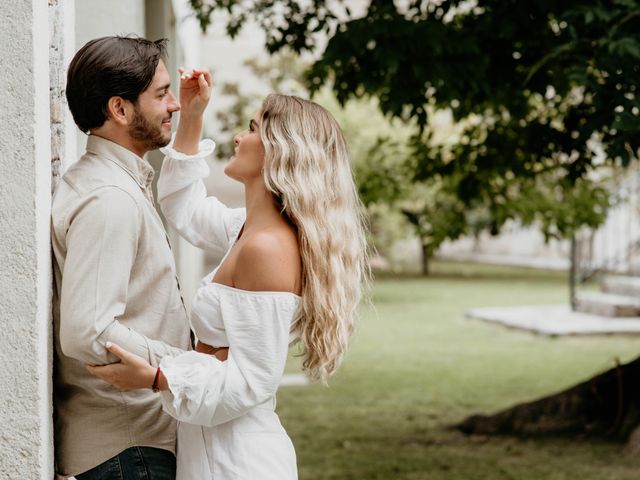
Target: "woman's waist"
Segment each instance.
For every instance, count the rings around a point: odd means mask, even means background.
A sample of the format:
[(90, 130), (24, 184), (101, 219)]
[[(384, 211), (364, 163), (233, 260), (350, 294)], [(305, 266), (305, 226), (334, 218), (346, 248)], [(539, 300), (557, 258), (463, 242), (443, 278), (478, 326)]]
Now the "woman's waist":
[(228, 339), (224, 325), (222, 322), (216, 322), (209, 318), (203, 318), (194, 312), (192, 312), (190, 323), (193, 330), (198, 340), (212, 347), (228, 347), (229, 345)]
[(286, 433), (275, 410), (275, 397), (260, 405), (255, 406), (239, 417), (219, 425), (208, 427), (203, 427), (182, 422), (179, 422), (179, 428), (183, 431), (190, 431), (194, 429), (214, 438), (219, 438), (227, 436), (248, 433), (271, 434), (286, 434)]
[(249, 433), (272, 434), (277, 434), (286, 433), (275, 410), (276, 402), (275, 396), (264, 403), (254, 407), (241, 416), (224, 424), (217, 427), (227, 430), (233, 430), (234, 433)]

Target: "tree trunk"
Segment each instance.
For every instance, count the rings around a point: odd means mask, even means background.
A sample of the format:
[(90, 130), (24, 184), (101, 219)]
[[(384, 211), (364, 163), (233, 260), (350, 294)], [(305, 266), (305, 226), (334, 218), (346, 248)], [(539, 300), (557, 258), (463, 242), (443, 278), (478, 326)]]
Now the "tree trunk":
[(422, 275), (424, 276), (428, 276), (430, 272), (430, 257), (431, 253), (430, 250), (429, 245), (422, 244)]
[(640, 431), (635, 431), (640, 425), (640, 358), (624, 365), (619, 365), (586, 381), (561, 392), (527, 403), (520, 404), (489, 416), (477, 415), (469, 417), (454, 427), (467, 434), (478, 434), (542, 435), (565, 434), (604, 437), (619, 440), (629, 440), (627, 452), (640, 451)]
[(576, 235), (572, 235), (570, 243), (570, 258), (569, 281), (569, 287), (570, 303), (572, 311), (576, 311), (576, 288), (578, 281), (577, 275), (578, 267), (578, 255)]

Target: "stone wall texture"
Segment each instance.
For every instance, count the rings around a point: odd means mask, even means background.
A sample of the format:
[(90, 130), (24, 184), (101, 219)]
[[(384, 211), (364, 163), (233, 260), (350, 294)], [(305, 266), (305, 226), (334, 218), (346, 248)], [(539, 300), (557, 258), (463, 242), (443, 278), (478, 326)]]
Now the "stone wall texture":
[(3, 73), (0, 77), (0, 89), (3, 93), (3, 119), (0, 129), (0, 260), (2, 275), (0, 279), (0, 319), (3, 323), (0, 344), (0, 477), (15, 479), (53, 479), (53, 453), (51, 429), (51, 262), (49, 236), (49, 224), (51, 169), (49, 110), (49, 4), (41, 0), (22, 1), (0, 0), (0, 9), (3, 13), (3, 27), (0, 31), (0, 44)]
[(51, 305), (52, 287), (50, 235), (51, 194), (64, 171), (83, 152), (85, 138), (74, 125), (64, 97), (65, 73), (69, 62), (76, 50), (89, 39), (104, 35), (135, 33), (144, 36), (146, 23), (157, 25), (162, 35), (174, 37), (175, 21), (171, 8), (159, 0), (75, 0), (0, 0), (3, 24), (0, 34), (0, 89), (3, 93), (3, 120), (0, 124), (0, 332), (0, 479), (54, 479), (54, 467), (52, 404), (52, 336)]

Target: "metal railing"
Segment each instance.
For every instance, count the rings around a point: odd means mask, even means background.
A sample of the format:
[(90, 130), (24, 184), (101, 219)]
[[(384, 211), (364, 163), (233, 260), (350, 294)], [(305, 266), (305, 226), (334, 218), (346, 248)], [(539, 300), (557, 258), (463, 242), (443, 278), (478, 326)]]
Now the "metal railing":
[(640, 276), (640, 165), (635, 162), (613, 180), (612, 205), (608, 211), (605, 223), (597, 229), (582, 228), (571, 240), (570, 297), (572, 308), (575, 308), (576, 293), (580, 286), (600, 274), (611, 273), (634, 276)]

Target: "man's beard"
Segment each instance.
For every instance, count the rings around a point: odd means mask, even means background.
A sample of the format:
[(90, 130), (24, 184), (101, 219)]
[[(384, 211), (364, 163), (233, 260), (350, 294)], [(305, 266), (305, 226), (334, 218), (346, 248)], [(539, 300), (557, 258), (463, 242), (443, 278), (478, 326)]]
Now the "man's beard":
[(168, 145), (170, 141), (170, 136), (165, 136), (163, 132), (162, 125), (157, 126), (151, 123), (140, 111), (136, 106), (134, 113), (134, 117), (131, 125), (129, 128), (129, 134), (133, 139), (143, 143), (148, 150), (154, 150)]

